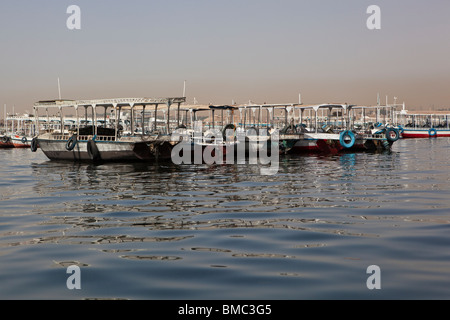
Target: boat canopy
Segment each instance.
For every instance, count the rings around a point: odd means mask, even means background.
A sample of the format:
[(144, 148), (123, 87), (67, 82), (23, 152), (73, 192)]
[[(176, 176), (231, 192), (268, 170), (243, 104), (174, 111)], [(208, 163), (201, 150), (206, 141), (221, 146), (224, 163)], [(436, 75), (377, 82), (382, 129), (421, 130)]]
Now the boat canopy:
[(174, 104), (180, 104), (186, 101), (185, 97), (173, 97), (168, 98), (129, 98), (107, 99), (81, 100), (49, 100), (36, 102), (34, 105), (35, 109), (41, 108), (56, 107), (60, 108), (63, 107), (76, 107), (85, 106), (101, 107), (128, 108), (126, 107), (132, 108), (140, 106), (155, 105), (165, 105), (169, 107)]
[(213, 105), (211, 105), (210, 104), (209, 109), (214, 110), (237, 110), (238, 108), (238, 107), (226, 105), (221, 105), (217, 106)]

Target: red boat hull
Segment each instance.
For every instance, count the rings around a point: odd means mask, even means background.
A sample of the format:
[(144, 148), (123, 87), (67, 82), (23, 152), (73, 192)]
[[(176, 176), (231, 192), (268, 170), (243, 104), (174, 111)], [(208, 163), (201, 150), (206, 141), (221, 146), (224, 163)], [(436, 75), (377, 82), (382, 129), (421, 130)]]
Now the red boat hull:
[(425, 138), (446, 137), (450, 137), (450, 129), (434, 129), (436, 130), (428, 129), (403, 129), (402, 136), (402, 138)]

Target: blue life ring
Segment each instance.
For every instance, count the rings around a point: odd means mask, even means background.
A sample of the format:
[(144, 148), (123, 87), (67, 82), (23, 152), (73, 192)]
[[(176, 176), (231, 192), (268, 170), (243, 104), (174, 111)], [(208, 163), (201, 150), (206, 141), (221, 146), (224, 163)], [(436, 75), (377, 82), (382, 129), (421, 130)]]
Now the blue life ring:
[(67, 142), (66, 147), (66, 148), (68, 151), (72, 151), (75, 147), (77, 143), (77, 137), (78, 136), (74, 135), (72, 136), (71, 136)]
[(25, 136), (21, 139), (22, 143), (26, 144), (24, 143), (27, 143), (27, 138)]
[(388, 128), (386, 131), (386, 139), (391, 142), (395, 142), (396, 141), (400, 138), (400, 134), (398, 130), (394, 128)]
[(434, 128), (430, 128), (428, 132), (430, 137), (433, 137), (437, 135), (437, 130)]
[[(340, 138), (339, 140), (341, 145), (345, 148), (350, 148), (354, 145), (356, 140), (355, 136), (353, 132), (349, 130), (345, 130), (340, 133)], [(347, 138), (351, 139), (347, 143), (346, 138), (349, 139)]]

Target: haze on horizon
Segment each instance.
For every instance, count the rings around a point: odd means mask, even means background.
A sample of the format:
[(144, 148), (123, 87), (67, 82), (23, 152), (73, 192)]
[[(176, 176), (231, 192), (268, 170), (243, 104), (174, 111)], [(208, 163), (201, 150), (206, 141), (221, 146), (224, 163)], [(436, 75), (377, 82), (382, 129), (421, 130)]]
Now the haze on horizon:
[[(14, 104), (16, 112), (31, 111), (34, 101), (58, 98), (57, 78), (61, 81), (62, 97), (66, 99), (86, 99), (130, 97), (183, 96), (183, 81), (187, 81), (187, 103), (193, 103), (194, 98), (201, 104), (217, 104), (246, 103), (250, 100), (257, 103), (296, 103), (300, 92), (306, 104), (333, 102), (375, 106), (379, 92), (383, 104), (387, 95), (390, 102), (406, 103), (407, 109), (450, 109), (450, 43), (447, 38), (450, 33), (450, 2), (446, 0), (417, 1), (359, 0), (307, 0), (193, 0), (189, 1), (173, 0), (132, 0), (128, 1), (108, 0), (39, 0), (5, 1), (0, 2), (0, 71), (0, 107), (6, 104), (9, 112)], [(66, 26), (68, 6), (75, 4), (81, 8), (81, 30), (69, 30)], [(375, 4), (381, 8), (381, 30), (369, 30), (366, 26), (368, 6)]]

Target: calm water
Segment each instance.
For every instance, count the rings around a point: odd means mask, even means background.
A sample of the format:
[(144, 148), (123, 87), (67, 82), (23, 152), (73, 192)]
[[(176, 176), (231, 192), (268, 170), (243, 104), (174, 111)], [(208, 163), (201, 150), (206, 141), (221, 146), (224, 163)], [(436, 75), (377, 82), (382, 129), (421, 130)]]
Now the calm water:
[[(172, 300), (195, 299), (450, 299), (450, 138), (432, 139), (400, 140), (394, 144), (392, 153), (370, 154), (361, 153), (327, 157), (293, 156), (282, 158), (278, 175), (262, 176), (256, 166), (236, 165), (208, 166), (177, 166), (169, 163), (151, 164), (110, 164), (98, 165), (50, 162), (39, 149), (35, 154), (26, 149), (0, 150), (0, 299), (159, 299)], [(368, 290), (366, 268), (377, 264), (381, 270), (381, 290)], [(69, 265), (79, 265), (81, 272), (81, 290), (69, 290), (66, 286)]]

